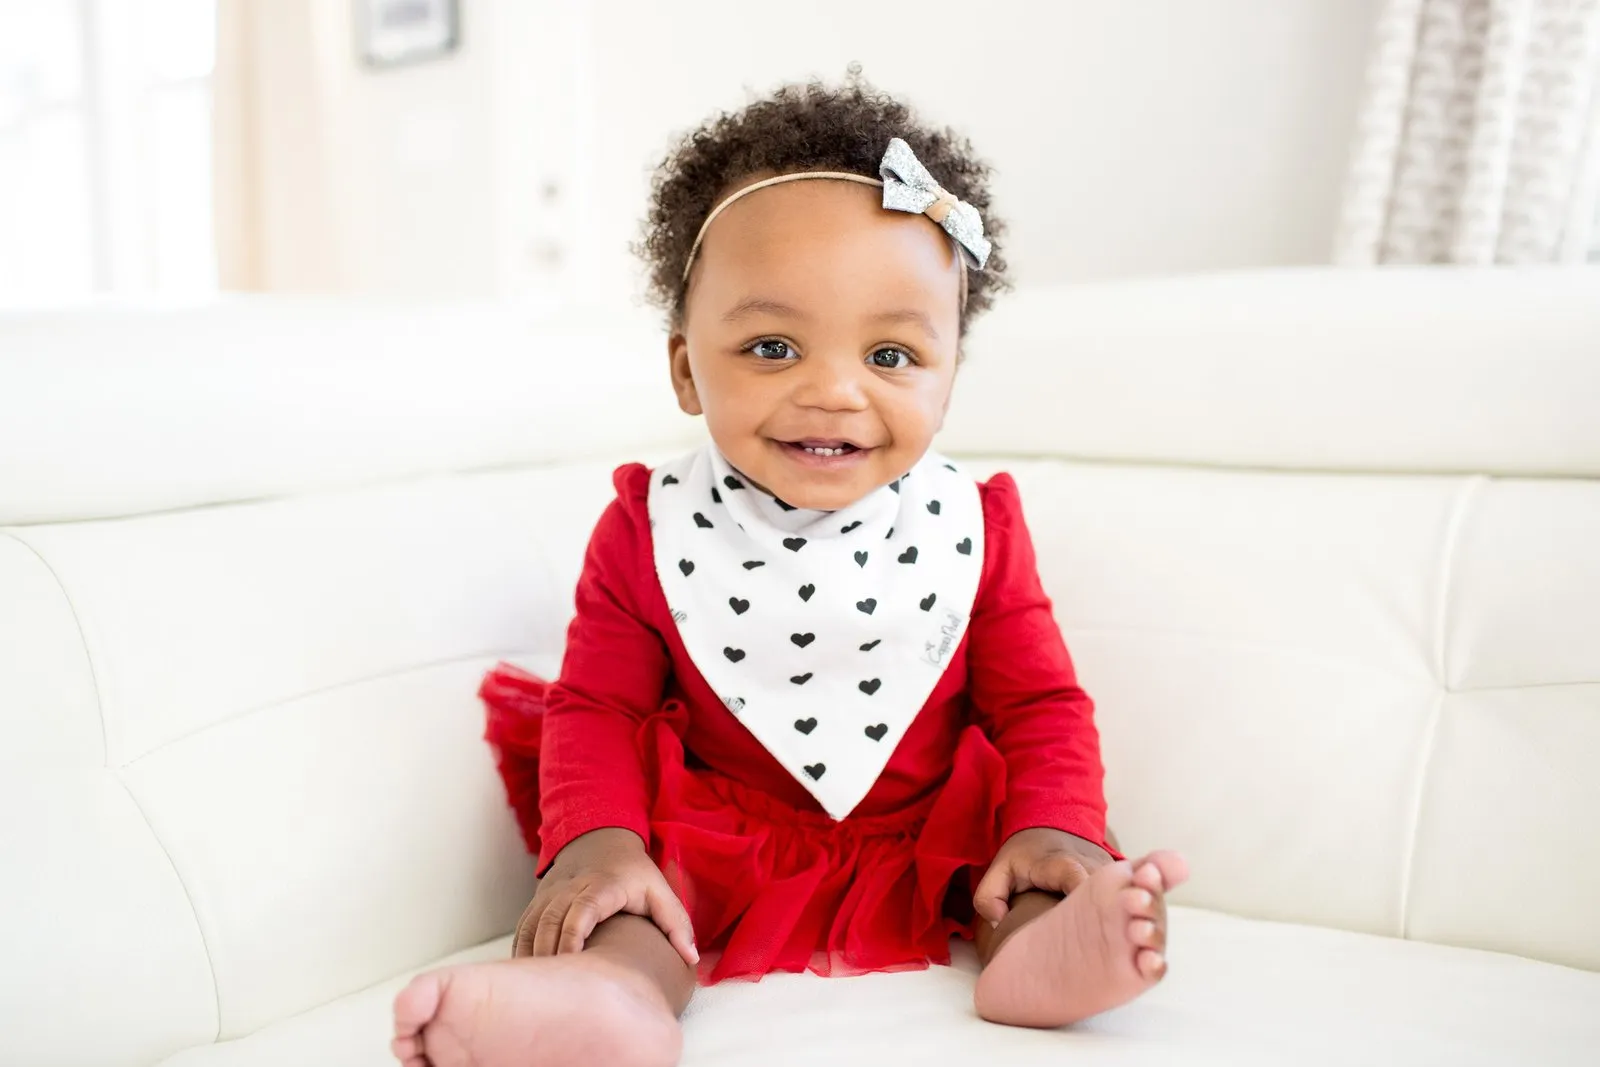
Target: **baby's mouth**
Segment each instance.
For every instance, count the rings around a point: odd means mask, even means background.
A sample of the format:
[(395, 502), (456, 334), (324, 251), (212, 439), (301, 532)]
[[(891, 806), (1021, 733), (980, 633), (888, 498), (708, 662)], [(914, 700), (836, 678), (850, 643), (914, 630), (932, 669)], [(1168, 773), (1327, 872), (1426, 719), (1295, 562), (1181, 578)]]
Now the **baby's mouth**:
[(859, 451), (863, 451), (862, 447), (850, 441), (841, 439), (822, 439), (808, 438), (795, 441), (782, 442), (786, 447), (823, 457), (832, 457), (845, 455)]

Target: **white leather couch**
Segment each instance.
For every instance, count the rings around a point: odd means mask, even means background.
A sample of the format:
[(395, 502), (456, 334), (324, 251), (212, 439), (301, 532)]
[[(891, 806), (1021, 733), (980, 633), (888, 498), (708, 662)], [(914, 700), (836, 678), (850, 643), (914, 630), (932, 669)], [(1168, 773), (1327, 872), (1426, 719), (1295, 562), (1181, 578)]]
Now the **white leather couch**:
[[(1300, 271), (1020, 292), (973, 334), (943, 448), (1017, 474), (1060, 622), (1101, 711), (1112, 821), (1128, 848), (1179, 847), (1195, 871), (1172, 917), (1171, 978), (1145, 999), (1069, 1032), (1003, 1031), (971, 1013), (972, 956), (923, 973), (827, 980), (789, 975), (702, 991), (686, 1019), (688, 1067), (735, 1065), (1600, 1064), (1600, 306), (1596, 271), (1472, 273)], [(700, 433), (672, 407), (655, 330), (610, 318), (532, 326), (505, 310), (237, 301), (196, 309), (113, 308), (0, 319), (0, 1064), (240, 1067), (385, 1064), (389, 999), (409, 974), (442, 960), (498, 957), (532, 882), (481, 736), (476, 680), (497, 658), (554, 670), (583, 546), (619, 461), (675, 454)]]

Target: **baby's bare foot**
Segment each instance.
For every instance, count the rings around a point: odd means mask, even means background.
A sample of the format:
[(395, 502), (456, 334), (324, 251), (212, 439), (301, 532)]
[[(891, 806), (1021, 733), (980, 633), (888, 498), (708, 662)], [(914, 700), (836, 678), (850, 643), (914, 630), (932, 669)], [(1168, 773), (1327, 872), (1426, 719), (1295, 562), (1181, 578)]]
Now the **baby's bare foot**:
[(1102, 867), (1064, 900), (1020, 928), (1002, 944), (978, 979), (974, 1002), (979, 1015), (993, 1022), (1030, 1027), (1056, 1027), (1081, 1020), (1133, 1000), (1165, 975), (1166, 918), (1163, 894), (1187, 879), (1187, 864), (1174, 852), (1157, 852), (1133, 864), (1123, 863)]
[(601, 1064), (623, 1067), (670, 1067), (679, 1061), (682, 1033), (664, 998), (643, 975), (589, 952), (554, 957), (526, 958), (448, 968), (417, 977), (395, 998), (393, 1054), (406, 1067), (560, 1067)]

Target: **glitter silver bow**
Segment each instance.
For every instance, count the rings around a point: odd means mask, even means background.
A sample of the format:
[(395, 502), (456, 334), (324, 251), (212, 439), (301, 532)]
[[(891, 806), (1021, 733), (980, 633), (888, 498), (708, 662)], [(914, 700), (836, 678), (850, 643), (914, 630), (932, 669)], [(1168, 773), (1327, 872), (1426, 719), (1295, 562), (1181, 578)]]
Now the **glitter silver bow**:
[(880, 163), (880, 173), (883, 180), (882, 208), (927, 215), (944, 229), (959, 245), (969, 266), (979, 270), (983, 267), (992, 247), (984, 235), (982, 220), (975, 208), (944, 190), (917, 158), (904, 139), (892, 138)]

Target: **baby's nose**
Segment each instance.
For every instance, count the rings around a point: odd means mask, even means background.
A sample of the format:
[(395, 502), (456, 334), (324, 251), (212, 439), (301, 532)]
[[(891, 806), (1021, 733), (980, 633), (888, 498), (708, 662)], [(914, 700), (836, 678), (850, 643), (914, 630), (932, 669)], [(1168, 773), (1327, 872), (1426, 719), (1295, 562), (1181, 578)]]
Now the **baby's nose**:
[(863, 410), (869, 405), (866, 390), (868, 373), (853, 359), (814, 358), (799, 379), (793, 399), (800, 406), (839, 411)]

